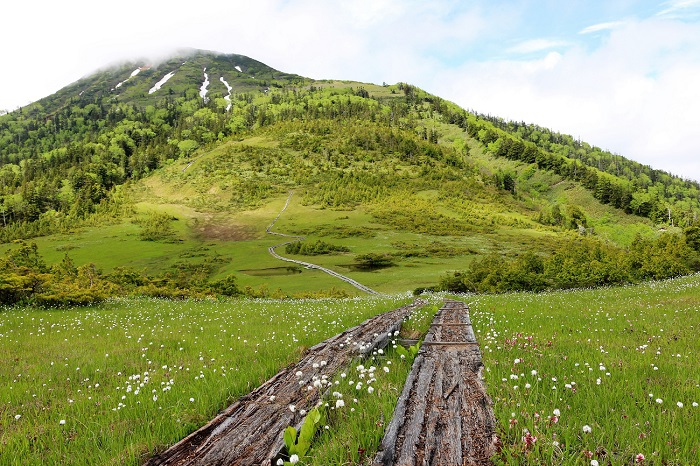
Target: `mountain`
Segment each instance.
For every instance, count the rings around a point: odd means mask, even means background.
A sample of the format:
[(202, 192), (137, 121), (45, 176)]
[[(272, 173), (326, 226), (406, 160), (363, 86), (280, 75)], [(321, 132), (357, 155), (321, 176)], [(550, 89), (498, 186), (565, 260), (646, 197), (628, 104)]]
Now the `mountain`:
[[(474, 114), (409, 84), (379, 85), (346, 81), (317, 81), (275, 70), (248, 57), (190, 50), (158, 63), (135, 61), (103, 69), (35, 103), (0, 117), (0, 241), (33, 238), (39, 249), (9, 249), (9, 264), (27, 263), (26, 270), (57, 276), (60, 264), (77, 278), (79, 265), (97, 264), (81, 273), (108, 278), (104, 293), (127, 289), (157, 295), (219, 292), (235, 281), (235, 290), (265, 295), (279, 288), (280, 294), (355, 293), (355, 289), (326, 275), (278, 262), (266, 250), (281, 240), (266, 234), (266, 228), (288, 202), (275, 227), (278, 231), (307, 238), (286, 253), (340, 272), (383, 292), (437, 285), (457, 290), (565, 287), (615, 283), (687, 273), (697, 268), (700, 186), (538, 126)], [(569, 278), (546, 268), (573, 251), (581, 252)], [(485, 266), (502, 272), (478, 276), (460, 272)], [(592, 275), (579, 265), (592, 261), (606, 265)], [(623, 274), (612, 272), (624, 252), (629, 259)], [(515, 268), (497, 259), (506, 257)]]
[(154, 105), (161, 101), (164, 96), (190, 97), (195, 93), (204, 95), (207, 99), (224, 98), (234, 93), (266, 90), (270, 85), (277, 86), (304, 81), (300, 76), (282, 73), (262, 63), (242, 55), (224, 55), (202, 50), (182, 50), (175, 56), (155, 62), (143, 59), (119, 64), (105, 68), (66, 87), (55, 94), (42, 99), (38, 103), (48, 112), (54, 112), (68, 105), (75, 104), (93, 103), (107, 97), (113, 102), (126, 102), (139, 106)]

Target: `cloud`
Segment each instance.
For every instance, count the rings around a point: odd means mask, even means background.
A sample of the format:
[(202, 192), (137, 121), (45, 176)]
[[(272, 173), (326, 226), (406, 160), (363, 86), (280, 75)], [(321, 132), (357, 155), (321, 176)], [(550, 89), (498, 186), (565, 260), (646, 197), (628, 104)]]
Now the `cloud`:
[(506, 50), (507, 53), (524, 54), (528, 54), (556, 48), (570, 47), (571, 43), (559, 40), (541, 39), (531, 39), (523, 42)]
[(615, 21), (611, 22), (607, 22), (595, 24), (587, 27), (578, 32), (580, 34), (587, 34), (616, 29), (624, 25), (626, 21)]
[(656, 14), (656, 16), (677, 19), (690, 19), (690, 15), (696, 17), (700, 14), (700, 0), (673, 0), (663, 3), (667, 7)]
[(693, 142), (700, 124), (700, 88), (695, 84), (700, 81), (700, 25), (656, 19), (630, 23), (612, 32), (608, 40), (591, 50), (583, 47), (571, 47), (564, 52), (533, 60), (497, 60), (467, 63), (457, 70), (446, 70), (432, 85), (439, 94), (468, 108), (513, 120), (534, 123), (578, 137), (592, 144), (657, 168), (700, 181), (699, 151)]

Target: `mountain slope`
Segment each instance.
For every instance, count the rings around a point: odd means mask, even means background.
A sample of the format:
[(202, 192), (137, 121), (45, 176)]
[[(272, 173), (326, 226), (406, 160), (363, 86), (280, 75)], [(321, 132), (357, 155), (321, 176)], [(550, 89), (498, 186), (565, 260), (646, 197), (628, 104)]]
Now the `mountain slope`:
[[(247, 57), (192, 51), (154, 66), (139, 61), (98, 72), (22, 110), (0, 117), (0, 239), (35, 238), (46, 261), (58, 264), (67, 253), (78, 263), (95, 262), (108, 273), (126, 265), (185, 289), (204, 287), (207, 281), (236, 274), (240, 284), (296, 292), (336, 287), (352, 293), (342, 285), (308, 271), (285, 267), (266, 253), (275, 240), (264, 236), (265, 228), (277, 214), (290, 190), (296, 191), (295, 200), (278, 224), (279, 231), (305, 235), (318, 246), (313, 260), (381, 291), (396, 291), (435, 284), (446, 271), (459, 270), (492, 253), (514, 257), (529, 252), (546, 258), (584, 232), (617, 247), (631, 247), (636, 233), (652, 238), (657, 234), (653, 225), (666, 222), (665, 228), (690, 227), (698, 220), (698, 186), (615, 157), (616, 176), (598, 169), (607, 155), (565, 136), (472, 114), (410, 85), (379, 86), (352, 82), (314, 81), (276, 71)], [(392, 268), (366, 266), (379, 256)], [(350, 249), (350, 253), (333, 253), (334, 246)]]

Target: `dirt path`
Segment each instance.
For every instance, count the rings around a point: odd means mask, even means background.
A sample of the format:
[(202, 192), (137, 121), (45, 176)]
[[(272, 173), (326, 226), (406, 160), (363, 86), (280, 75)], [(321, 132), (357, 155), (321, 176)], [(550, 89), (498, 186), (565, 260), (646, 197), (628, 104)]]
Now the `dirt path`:
[(373, 465), (377, 466), (450, 465), (492, 465), (489, 459), (495, 450), (495, 422), (490, 399), (486, 393), (480, 374), (483, 368), (480, 351), (472, 329), (467, 306), (459, 301), (447, 300), (437, 315), (415, 360)]
[(280, 260), (301, 265), (308, 269), (316, 269), (335, 277), (350, 284), (364, 292), (374, 295), (379, 295), (380, 293), (346, 276), (340, 274), (330, 269), (314, 264), (284, 257), (278, 254), (275, 250), (276, 248), (304, 240), (306, 236), (290, 235), (271, 231), (274, 225), (288, 206), (293, 195), (291, 191), (284, 206), (277, 216), (266, 229), (266, 233), (288, 238), (292, 240), (272, 246), (268, 248), (269, 253), (274, 257)]
[(375, 349), (385, 347), (390, 340), (389, 336), (400, 329), (401, 323), (415, 309), (425, 304), (423, 300), (417, 300), (412, 304), (374, 317), (311, 348), (300, 362), (284, 369), (253, 392), (241, 398), (217, 416), (209, 423), (162, 453), (150, 459), (145, 466), (167, 465), (172, 466), (214, 466), (271, 465), (283, 447), (283, 430), (291, 424), (299, 429), (305, 417), (302, 412), (314, 408), (327, 385), (316, 388), (312, 385), (314, 380), (332, 380), (336, 373), (346, 366), (355, 358), (370, 355)]

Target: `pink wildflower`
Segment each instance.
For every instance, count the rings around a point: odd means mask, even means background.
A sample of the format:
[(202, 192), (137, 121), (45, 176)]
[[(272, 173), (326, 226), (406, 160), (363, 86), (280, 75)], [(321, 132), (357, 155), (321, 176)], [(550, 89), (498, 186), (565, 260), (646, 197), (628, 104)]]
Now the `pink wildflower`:
[(526, 448), (530, 448), (531, 447), (536, 443), (537, 439), (537, 437), (532, 435), (530, 432), (527, 432), (523, 438), (522, 436), (522, 439), (526, 446)]

